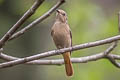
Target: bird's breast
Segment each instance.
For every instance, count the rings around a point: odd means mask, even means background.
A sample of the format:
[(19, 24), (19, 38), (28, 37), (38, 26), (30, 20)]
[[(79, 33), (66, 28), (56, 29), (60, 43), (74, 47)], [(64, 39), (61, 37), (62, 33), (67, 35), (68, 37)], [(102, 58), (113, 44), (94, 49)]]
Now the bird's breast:
[(69, 28), (67, 28), (67, 25), (63, 24), (55, 24), (53, 27), (53, 36), (52, 34), (53, 38), (53, 39), (57, 47), (60, 48), (69, 47), (71, 44), (71, 40), (69, 32)]

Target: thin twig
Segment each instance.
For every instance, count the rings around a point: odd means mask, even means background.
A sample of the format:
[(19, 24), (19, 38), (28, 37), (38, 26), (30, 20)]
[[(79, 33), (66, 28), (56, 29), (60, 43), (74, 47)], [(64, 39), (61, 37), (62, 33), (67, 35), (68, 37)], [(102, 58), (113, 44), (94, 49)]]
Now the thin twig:
[(104, 54), (107, 55), (117, 46), (117, 41), (113, 42), (113, 44), (106, 50), (105, 50)]
[(109, 59), (110, 62), (115, 66), (119, 68), (120, 68), (120, 63), (116, 62), (116, 61), (113, 57), (109, 56), (105, 57), (108, 59)]
[(64, 0), (59, 0), (56, 5), (55, 5), (47, 12), (42, 16), (37, 19), (27, 26), (21, 30), (12, 35), (10, 39), (8, 40), (11, 40), (18, 37), (23, 34), (28, 30), (33, 27), (35, 27), (35, 25), (36, 25), (44, 20), (48, 17), (61, 5), (66, 1)]
[(21, 27), (22, 24), (32, 15), (33, 15), (37, 8), (41, 5), (44, 0), (36, 0), (35, 2), (29, 10), (24, 14), (12, 28), (1, 38), (0, 43), (0, 47), (1, 49), (4, 44), (5, 46), (5, 43), (16, 31), (19, 27)]
[(76, 45), (71, 47), (58, 50), (54, 50), (46, 52), (31, 56), (23, 58), (8, 62), (2, 63), (0, 64), (0, 68), (3, 68), (13, 66), (20, 64), (21, 64), (31, 61), (46, 57), (56, 55), (70, 51), (74, 51), (82, 49), (96, 46), (105, 44), (110, 43), (112, 42), (120, 39), (120, 35), (119, 35), (117, 36), (116, 36), (102, 40), (94, 42), (87, 43), (79, 45)]

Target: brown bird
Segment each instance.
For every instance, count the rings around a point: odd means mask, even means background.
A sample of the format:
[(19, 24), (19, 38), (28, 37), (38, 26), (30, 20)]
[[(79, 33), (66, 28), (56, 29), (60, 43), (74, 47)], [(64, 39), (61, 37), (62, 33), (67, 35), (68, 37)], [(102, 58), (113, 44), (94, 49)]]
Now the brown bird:
[[(55, 44), (58, 49), (70, 47), (72, 46), (72, 36), (70, 28), (67, 22), (67, 15), (64, 10), (58, 9), (60, 10), (55, 10), (57, 11), (56, 14), (56, 19), (54, 24), (51, 30), (51, 34), (53, 38)], [(72, 76), (73, 75), (73, 71), (72, 64), (70, 60), (70, 53), (72, 52), (65, 52), (67, 53), (63, 53), (64, 60), (65, 64), (65, 67), (67, 76)]]

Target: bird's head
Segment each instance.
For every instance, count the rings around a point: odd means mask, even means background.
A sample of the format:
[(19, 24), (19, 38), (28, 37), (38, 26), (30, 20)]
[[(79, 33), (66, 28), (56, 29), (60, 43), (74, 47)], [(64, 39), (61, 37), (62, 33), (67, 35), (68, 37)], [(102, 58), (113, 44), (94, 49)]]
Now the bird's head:
[(60, 9), (57, 9), (56, 12), (56, 20), (61, 21), (59, 22), (67, 23), (67, 16), (66, 12)]

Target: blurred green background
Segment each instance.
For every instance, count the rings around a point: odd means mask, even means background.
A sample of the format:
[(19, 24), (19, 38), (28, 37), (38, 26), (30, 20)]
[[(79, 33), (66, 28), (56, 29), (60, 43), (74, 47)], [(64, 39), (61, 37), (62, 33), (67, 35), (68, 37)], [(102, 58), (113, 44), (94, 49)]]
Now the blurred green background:
[[(120, 0), (66, 0), (66, 3), (60, 7), (62, 9), (66, 11), (68, 15), (68, 22), (71, 28), (73, 36), (73, 45), (78, 44), (104, 39), (108, 37), (114, 36), (118, 34), (118, 19), (117, 14), (120, 9)], [(8, 68), (2, 69), (0, 71), (0, 80), (120, 80), (120, 69), (117, 68), (111, 64), (108, 60), (103, 59), (101, 60), (85, 63), (73, 64), (74, 70), (74, 76), (70, 78), (66, 77), (64, 67), (64, 65), (60, 66), (44, 65), (20, 65)], [(4, 51), (6, 54), (18, 57), (22, 57), (29, 56), (33, 55), (50, 50), (56, 49), (56, 48), (52, 40), (50, 33), (51, 26), (53, 25), (55, 18), (55, 13), (41, 23), (37, 25), (33, 28), (28, 31), (23, 35), (16, 39), (9, 42), (8, 41), (5, 47), (4, 46)], [(17, 21), (30, 7), (32, 5), (34, 1), (32, 0), (0, 0), (0, 39)], [(24, 27), (39, 17), (51, 8), (58, 0), (45, 0), (45, 1), (31, 18), (23, 25), (22, 24), (22, 28)], [(102, 52), (108, 47), (109, 47), (109, 43), (108, 45), (105, 45), (97, 47), (86, 49), (81, 50), (73, 52), (72, 57), (77, 57), (90, 55)], [(120, 47), (119, 45), (113, 52), (114, 54), (118, 54), (120, 51), (119, 49)], [(62, 58), (61, 54), (60, 56), (50, 57), (46, 59)]]

